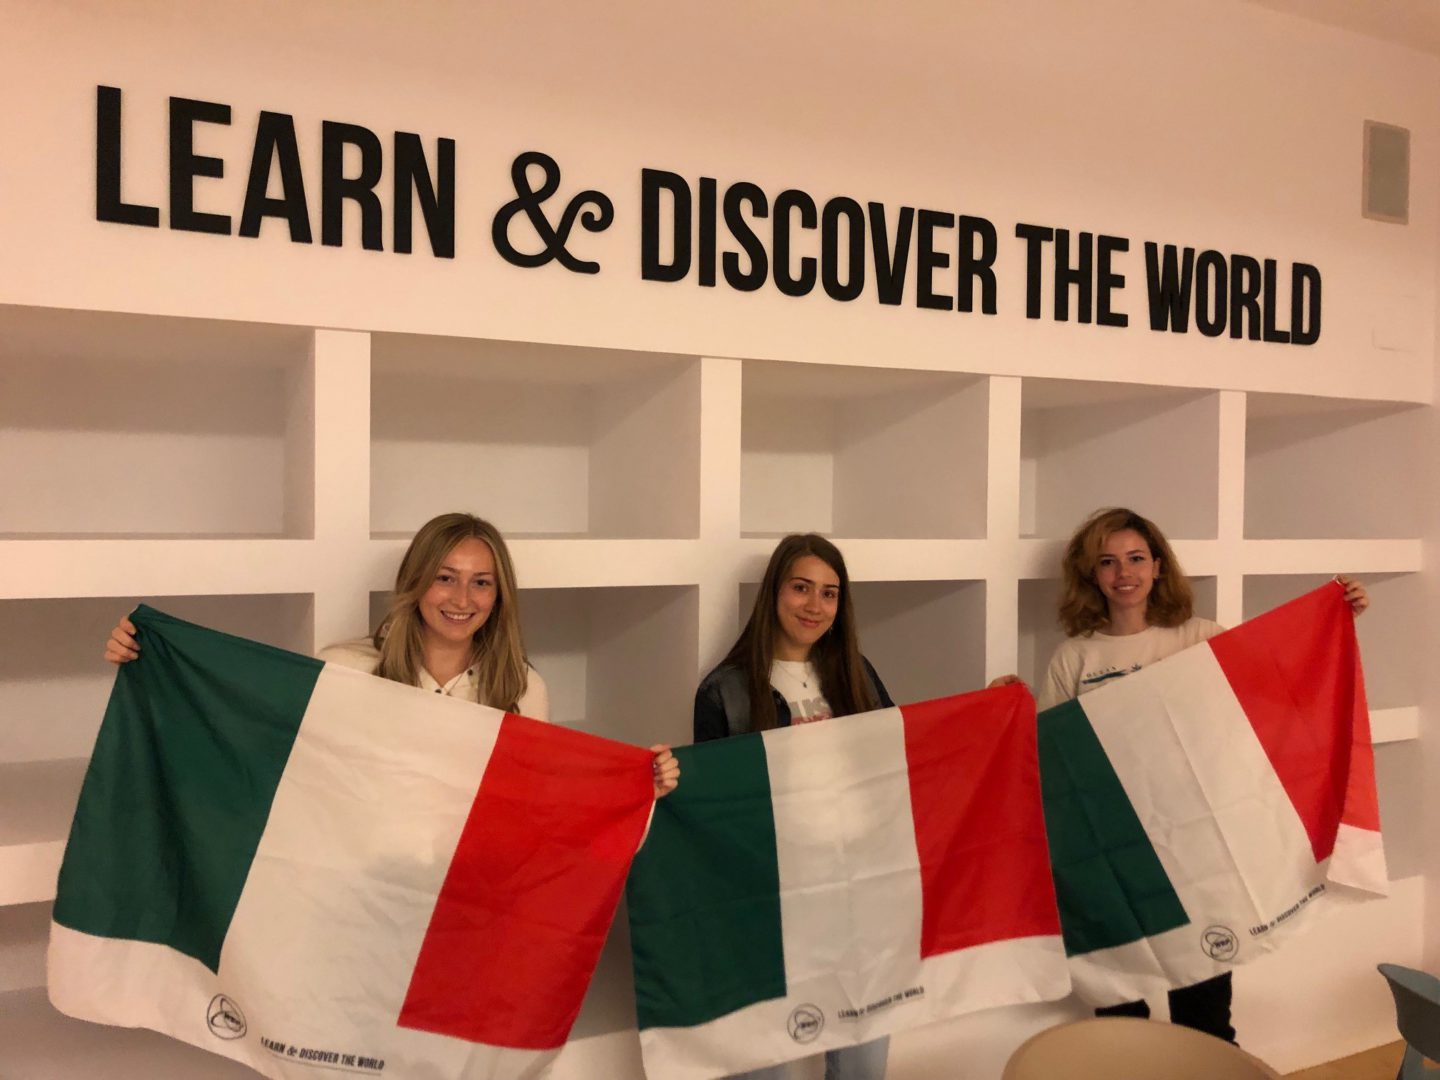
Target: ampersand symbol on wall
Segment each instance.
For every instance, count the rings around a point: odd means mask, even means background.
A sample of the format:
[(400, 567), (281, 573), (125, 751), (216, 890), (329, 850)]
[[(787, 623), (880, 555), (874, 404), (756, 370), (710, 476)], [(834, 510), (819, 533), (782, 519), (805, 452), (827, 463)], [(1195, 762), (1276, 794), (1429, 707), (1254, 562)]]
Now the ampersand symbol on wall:
[[(518, 156), (511, 165), (511, 177), (518, 197), (504, 205), (495, 216), (492, 226), (492, 238), (497, 251), (512, 264), (525, 267), (540, 267), (556, 259), (569, 270), (579, 273), (598, 273), (599, 262), (580, 260), (568, 251), (566, 242), (577, 218), (587, 231), (600, 232), (608, 228), (614, 218), (612, 201), (600, 191), (588, 190), (580, 192), (566, 205), (557, 228), (552, 226), (542, 206), (560, 187), (560, 168), (555, 160), (542, 152), (528, 151)], [(542, 251), (532, 254), (519, 251), (509, 240), (510, 222), (520, 212), (525, 213), (544, 246)], [(528, 170), (534, 164), (543, 169), (544, 179), (538, 189), (531, 188)]]

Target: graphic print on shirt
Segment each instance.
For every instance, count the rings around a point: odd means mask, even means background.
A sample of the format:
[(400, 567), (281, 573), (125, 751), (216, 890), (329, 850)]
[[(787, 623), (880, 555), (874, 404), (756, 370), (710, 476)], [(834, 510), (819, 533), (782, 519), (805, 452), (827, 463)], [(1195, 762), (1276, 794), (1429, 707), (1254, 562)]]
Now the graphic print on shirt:
[(790, 712), (792, 725), (815, 722), (830, 718), (834, 713), (819, 689), (819, 675), (813, 664), (806, 662), (776, 660), (772, 663), (771, 684), (785, 700)]
[(1128, 667), (1121, 667), (1113, 665), (1102, 668), (1094, 672), (1081, 674), (1080, 687), (1092, 688), (1110, 680), (1117, 679), (1141, 670), (1142, 665), (1138, 662)]

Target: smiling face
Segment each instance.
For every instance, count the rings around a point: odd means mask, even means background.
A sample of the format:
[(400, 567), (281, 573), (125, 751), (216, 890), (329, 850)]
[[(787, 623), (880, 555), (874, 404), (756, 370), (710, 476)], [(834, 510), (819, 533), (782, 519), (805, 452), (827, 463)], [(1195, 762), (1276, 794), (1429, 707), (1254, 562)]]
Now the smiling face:
[(1152, 589), (1161, 569), (1160, 563), (1152, 556), (1148, 543), (1138, 532), (1128, 529), (1112, 533), (1103, 543), (1096, 563), (1095, 580), (1107, 603), (1112, 623), (1117, 622), (1122, 613), (1145, 610)]
[(456, 644), (468, 643), (490, 617), (497, 601), (497, 579), (494, 553), (484, 541), (471, 537), (460, 542), (445, 555), (433, 581), (417, 603), (427, 639)]
[(835, 570), (817, 556), (806, 555), (796, 559), (780, 582), (776, 605), (777, 637), (774, 646), (774, 657), (783, 660), (807, 660), (812, 647), (834, 624), (840, 601), (840, 580)]

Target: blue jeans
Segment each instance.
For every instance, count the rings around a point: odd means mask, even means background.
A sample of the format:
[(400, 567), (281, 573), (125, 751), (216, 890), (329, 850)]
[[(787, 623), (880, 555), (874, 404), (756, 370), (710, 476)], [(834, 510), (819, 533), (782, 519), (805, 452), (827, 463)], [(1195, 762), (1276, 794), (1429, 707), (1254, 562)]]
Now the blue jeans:
[[(883, 1080), (887, 1062), (889, 1038), (886, 1036), (861, 1045), (825, 1051), (825, 1080)], [(731, 1076), (726, 1080), (784, 1080), (787, 1076), (787, 1066), (782, 1064), (749, 1071)]]

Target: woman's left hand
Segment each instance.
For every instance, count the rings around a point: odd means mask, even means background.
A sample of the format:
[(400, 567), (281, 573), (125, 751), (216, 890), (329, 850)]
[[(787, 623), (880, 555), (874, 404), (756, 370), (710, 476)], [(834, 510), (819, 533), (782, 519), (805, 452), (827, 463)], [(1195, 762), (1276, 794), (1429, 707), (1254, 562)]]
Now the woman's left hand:
[(649, 748), (653, 755), (652, 770), (655, 797), (659, 798), (669, 794), (679, 785), (680, 765), (668, 745), (658, 744)]
[(1335, 580), (1344, 587), (1344, 599), (1350, 604), (1354, 616), (1362, 615), (1369, 605), (1368, 593), (1362, 582), (1344, 575), (1337, 575)]
[(986, 689), (992, 689), (1008, 685), (1025, 685), (1022, 679), (1017, 674), (1006, 674), (992, 679), (987, 685)]

